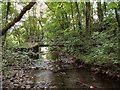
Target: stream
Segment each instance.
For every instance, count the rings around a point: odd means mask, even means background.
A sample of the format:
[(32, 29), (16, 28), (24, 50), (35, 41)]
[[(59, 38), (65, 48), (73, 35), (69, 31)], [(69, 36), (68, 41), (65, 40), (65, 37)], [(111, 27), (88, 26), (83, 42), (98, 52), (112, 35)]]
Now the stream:
[[(76, 89), (83, 90), (83, 88), (103, 88), (105, 90), (119, 90), (120, 86), (120, 83), (114, 80), (103, 75), (98, 75), (86, 68), (79, 68), (72, 63), (65, 63), (66, 61), (70, 62), (70, 60), (66, 58), (64, 58), (53, 60), (48, 59), (45, 57), (46, 53), (47, 52), (43, 52), (42, 56), (39, 60), (35, 62), (34, 66), (31, 68), (37, 68), (35, 69), (34, 69), (30, 72), (29, 73), (30, 76), (33, 77), (32, 81), (34, 82), (35, 88), (39, 90), (41, 88), (45, 89), (50, 88), (56, 88), (60, 90), (62, 90), (66, 88), (69, 89)], [(111, 88), (113, 89), (110, 89)]]

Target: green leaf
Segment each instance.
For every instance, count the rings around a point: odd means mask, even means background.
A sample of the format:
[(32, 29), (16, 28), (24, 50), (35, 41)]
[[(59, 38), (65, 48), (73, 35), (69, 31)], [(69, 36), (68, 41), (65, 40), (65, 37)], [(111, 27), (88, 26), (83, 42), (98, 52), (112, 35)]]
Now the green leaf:
[(117, 8), (117, 4), (112, 2), (108, 5), (107, 9), (108, 7), (108, 10), (111, 9)]

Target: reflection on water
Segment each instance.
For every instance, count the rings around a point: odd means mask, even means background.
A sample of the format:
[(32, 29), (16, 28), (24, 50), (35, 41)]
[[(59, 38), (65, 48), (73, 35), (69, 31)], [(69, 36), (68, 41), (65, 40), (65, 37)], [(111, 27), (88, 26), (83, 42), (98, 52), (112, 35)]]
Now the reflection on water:
[[(100, 75), (96, 75), (92, 72), (91, 72), (87, 69), (79, 69), (74, 66), (75, 65), (69, 64), (65, 64), (60, 62), (54, 63), (56, 62), (51, 63), (51, 60), (46, 59), (45, 54), (43, 54), (41, 60), (40, 64), (38, 61), (36, 64), (36, 66), (40, 66), (45, 67), (48, 69), (40, 70), (32, 70), (34, 71), (30, 74), (34, 77), (34, 83), (37, 85), (38, 84), (44, 87), (47, 87), (52, 88), (50, 87), (57, 88), (87, 88), (85, 87), (90, 88), (90, 87), (105, 88), (107, 90), (106, 88), (120, 88), (119, 83), (109, 78), (105, 78), (105, 77)], [(56, 70), (56, 66), (65, 67), (56, 72), (52, 71), (51, 68), (55, 68)], [(45, 52), (47, 52), (47, 49), (45, 49), (46, 50)], [(43, 51), (44, 52), (44, 50)]]

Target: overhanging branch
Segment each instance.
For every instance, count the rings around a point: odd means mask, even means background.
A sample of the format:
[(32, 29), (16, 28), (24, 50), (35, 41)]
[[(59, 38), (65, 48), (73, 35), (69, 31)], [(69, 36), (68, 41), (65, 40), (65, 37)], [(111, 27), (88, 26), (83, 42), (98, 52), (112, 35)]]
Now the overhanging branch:
[(2, 37), (8, 30), (9, 29), (13, 26), (16, 24), (14, 23), (16, 23), (21, 20), (21, 19), (26, 12), (32, 8), (32, 7), (36, 2), (34, 0), (32, 1), (26, 6), (25, 6), (18, 16), (14, 18), (14, 20), (9, 23), (3, 28), (2, 29), (1, 31), (0, 29), (0, 36), (2, 33)]

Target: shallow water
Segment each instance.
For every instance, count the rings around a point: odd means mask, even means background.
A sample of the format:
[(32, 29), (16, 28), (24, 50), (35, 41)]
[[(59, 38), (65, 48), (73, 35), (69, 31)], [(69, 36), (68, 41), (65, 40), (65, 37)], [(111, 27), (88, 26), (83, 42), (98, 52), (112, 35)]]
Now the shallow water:
[[(40, 59), (40, 61), (35, 64), (35, 66), (42, 67), (46, 68), (47, 69), (39, 70), (33, 70), (30, 74), (33, 78), (33, 80), (34, 84), (40, 86), (38, 87), (47, 88), (69, 88), (74, 89), (74, 88), (78, 89), (76, 88), (81, 88), (81, 89), (82, 90), (82, 88), (104, 88), (102, 89), (108, 90), (106, 89), (112, 88), (116, 90), (119, 90), (120, 86), (120, 83), (114, 80), (103, 75), (97, 75), (92, 72), (88, 69), (78, 68), (72, 64), (65, 64), (61, 62), (57, 61), (58, 62), (52, 62), (51, 64), (51, 60), (49, 60), (44, 57)], [(113, 89), (109, 89), (111, 90)]]

